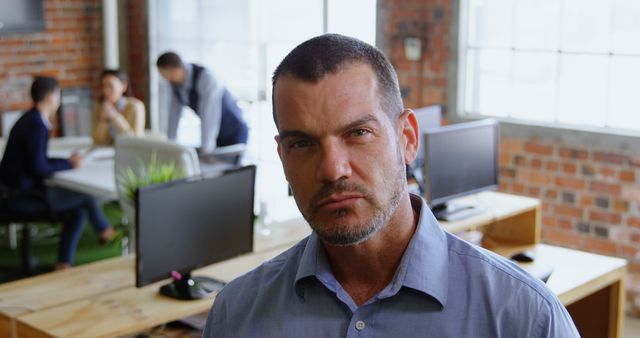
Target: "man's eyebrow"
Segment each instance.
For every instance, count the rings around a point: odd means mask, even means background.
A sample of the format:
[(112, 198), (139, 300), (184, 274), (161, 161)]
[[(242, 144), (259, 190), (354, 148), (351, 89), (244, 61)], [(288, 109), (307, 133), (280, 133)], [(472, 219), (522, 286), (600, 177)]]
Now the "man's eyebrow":
[(371, 115), (367, 115), (346, 125), (346, 126), (340, 128), (338, 132), (343, 133), (355, 128), (371, 122), (372, 122), (377, 125), (381, 125), (379, 121), (375, 116)]
[(293, 138), (291, 137), (298, 138), (309, 138), (312, 136), (304, 132), (297, 130), (287, 130), (280, 132), (278, 136), (280, 142), (288, 138)]
[[(338, 133), (341, 134), (346, 132), (350, 130), (368, 123), (372, 122), (378, 125), (380, 124), (379, 120), (375, 116), (371, 115), (367, 115), (348, 124), (338, 129)], [(300, 138), (313, 138), (313, 136), (309, 134), (299, 130), (285, 130), (280, 132), (278, 136), (280, 141), (293, 137)]]

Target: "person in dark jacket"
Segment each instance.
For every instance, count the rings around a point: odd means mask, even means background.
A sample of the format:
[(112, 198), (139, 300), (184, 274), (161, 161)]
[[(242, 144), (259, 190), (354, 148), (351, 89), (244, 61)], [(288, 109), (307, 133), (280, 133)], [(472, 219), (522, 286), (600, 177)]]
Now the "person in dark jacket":
[(51, 206), (55, 215), (62, 220), (64, 224), (62, 232), (56, 269), (62, 269), (71, 267), (75, 250), (82, 233), (87, 214), (102, 243), (112, 239), (116, 232), (105, 218), (97, 202), (93, 197), (56, 187), (47, 187), (44, 183), (45, 179), (58, 171), (67, 170), (80, 167), (83, 157), (75, 152), (69, 159), (47, 158), (47, 148), (51, 126), (49, 119), (57, 110), (60, 105), (60, 89), (56, 79), (49, 77), (36, 77), (31, 87), (31, 94), (34, 106), (23, 114), (11, 130), (0, 166), (0, 182), (11, 189), (15, 194), (9, 197), (6, 206), (10, 212), (23, 213), (42, 213), (46, 211), (46, 206), (32, 195), (39, 194), (45, 196)]

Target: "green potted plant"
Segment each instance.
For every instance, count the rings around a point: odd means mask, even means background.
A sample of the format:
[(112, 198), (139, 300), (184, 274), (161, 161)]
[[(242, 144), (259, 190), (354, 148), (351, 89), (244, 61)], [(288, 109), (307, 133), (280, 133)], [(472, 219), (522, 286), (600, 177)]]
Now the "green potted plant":
[(151, 155), (148, 163), (144, 163), (142, 159), (136, 171), (133, 167), (128, 167), (119, 173), (119, 181), (124, 189), (125, 195), (121, 200), (121, 206), (128, 222), (130, 230), (128, 236), (130, 240), (130, 248), (133, 249), (135, 231), (131, 231), (135, 221), (135, 216), (136, 194), (138, 189), (150, 185), (163, 183), (186, 177), (186, 173), (184, 169), (176, 166), (174, 161), (162, 163), (158, 162), (155, 150)]

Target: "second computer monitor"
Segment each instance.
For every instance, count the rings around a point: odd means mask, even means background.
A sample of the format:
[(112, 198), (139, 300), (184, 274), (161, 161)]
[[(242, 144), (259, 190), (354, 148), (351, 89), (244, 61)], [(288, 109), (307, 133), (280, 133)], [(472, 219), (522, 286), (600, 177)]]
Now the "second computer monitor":
[(425, 197), (433, 211), (445, 208), (446, 203), (452, 199), (485, 190), (498, 189), (498, 163), (499, 133), (498, 123), (492, 119), (473, 122), (461, 123), (427, 130), (423, 134), (424, 148), (424, 161)]

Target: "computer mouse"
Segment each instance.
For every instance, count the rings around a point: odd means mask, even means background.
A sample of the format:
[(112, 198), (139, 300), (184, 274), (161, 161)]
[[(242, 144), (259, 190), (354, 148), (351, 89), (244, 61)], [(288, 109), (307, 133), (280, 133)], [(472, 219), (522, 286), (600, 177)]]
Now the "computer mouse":
[(527, 250), (527, 251), (518, 252), (512, 255), (510, 258), (511, 259), (518, 262), (526, 263), (533, 262), (535, 258), (535, 254), (531, 251)]

